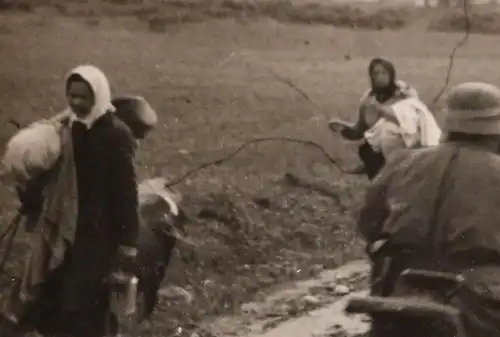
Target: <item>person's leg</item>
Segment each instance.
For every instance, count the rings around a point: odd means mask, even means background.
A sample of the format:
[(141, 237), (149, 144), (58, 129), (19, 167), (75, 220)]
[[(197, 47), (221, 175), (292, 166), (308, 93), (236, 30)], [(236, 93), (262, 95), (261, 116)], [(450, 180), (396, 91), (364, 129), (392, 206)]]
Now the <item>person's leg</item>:
[(59, 330), (60, 335), (66, 337), (95, 337), (114, 336), (114, 331), (108, 331), (107, 325), (108, 313), (107, 307), (99, 304), (88, 308), (83, 308), (70, 312), (64, 314), (64, 322), (60, 323), (64, 325)]
[(385, 160), (384, 156), (380, 153), (374, 151), (370, 144), (365, 141), (359, 148), (358, 151), (359, 156), (364, 166), (364, 172), (371, 181), (379, 172), (385, 164)]
[(65, 310), (61, 303), (55, 307), (47, 306), (47, 311), (41, 313), (38, 319), (38, 324), (37, 329), (42, 335), (50, 337), (94, 337), (115, 336), (111, 333), (108, 333), (107, 326), (107, 321), (109, 310), (109, 303), (108, 292), (104, 291), (95, 295), (95, 300), (91, 305), (86, 304), (76, 307), (72, 310)]

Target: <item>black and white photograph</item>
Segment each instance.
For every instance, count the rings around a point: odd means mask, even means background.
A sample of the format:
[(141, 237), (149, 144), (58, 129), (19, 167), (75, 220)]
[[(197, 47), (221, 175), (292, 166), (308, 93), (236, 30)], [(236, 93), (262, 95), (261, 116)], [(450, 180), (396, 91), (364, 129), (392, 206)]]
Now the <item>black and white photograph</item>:
[(500, 337), (500, 0), (0, 0), (0, 337)]

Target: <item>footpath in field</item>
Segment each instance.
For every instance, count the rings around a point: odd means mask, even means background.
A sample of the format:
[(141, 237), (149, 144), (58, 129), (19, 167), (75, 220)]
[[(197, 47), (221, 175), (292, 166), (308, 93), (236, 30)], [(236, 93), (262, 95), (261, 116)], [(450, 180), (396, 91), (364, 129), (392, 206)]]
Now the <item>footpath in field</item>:
[(203, 330), (213, 336), (221, 337), (225, 336), (246, 337), (287, 337), (291, 336), (310, 337), (355, 337), (365, 335), (369, 328), (369, 319), (361, 315), (347, 315), (343, 312), (349, 296), (366, 294), (369, 265), (365, 260), (357, 260), (349, 263), (337, 269), (324, 271), (315, 279), (295, 283), (284, 289), (267, 296), (263, 301), (244, 304), (241, 316), (223, 317), (204, 325)]

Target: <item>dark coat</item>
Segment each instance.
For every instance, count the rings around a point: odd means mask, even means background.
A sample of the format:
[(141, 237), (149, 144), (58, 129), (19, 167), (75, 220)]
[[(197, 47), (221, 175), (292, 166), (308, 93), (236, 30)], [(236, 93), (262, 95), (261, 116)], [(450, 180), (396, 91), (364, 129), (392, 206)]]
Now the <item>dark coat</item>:
[(113, 114), (107, 113), (96, 121), (89, 130), (79, 122), (72, 123), (72, 136), (78, 192), (78, 209), (76, 233), (73, 245), (67, 249), (65, 258), (61, 266), (51, 273), (42, 287), (40, 299), (31, 318), (33, 326), (44, 333), (61, 333), (65, 336), (79, 335), (87, 336), (87, 330), (89, 336), (103, 336), (104, 322), (108, 306), (109, 292), (104, 280), (117, 267), (116, 263), (120, 246), (129, 246), (136, 247), (139, 225), (137, 185), (134, 162), (136, 143), (129, 128)]
[(78, 209), (77, 226), (74, 244), (70, 250), (71, 258), (70, 266), (64, 288), (69, 301), (75, 296), (77, 306), (83, 301), (91, 303), (93, 295), (98, 289), (103, 280), (111, 271), (116, 260), (119, 246), (136, 246), (139, 224), (137, 186), (134, 164), (135, 140), (126, 125), (109, 113), (96, 121), (90, 129), (77, 122), (73, 123), (72, 133), (78, 192)]

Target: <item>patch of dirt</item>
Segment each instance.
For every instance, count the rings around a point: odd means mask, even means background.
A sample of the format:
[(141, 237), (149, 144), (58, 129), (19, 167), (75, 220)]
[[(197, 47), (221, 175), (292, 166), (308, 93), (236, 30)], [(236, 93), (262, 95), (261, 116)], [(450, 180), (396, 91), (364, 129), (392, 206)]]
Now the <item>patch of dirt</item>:
[[(270, 184), (268, 189), (252, 196), (240, 194), (236, 191), (226, 191), (186, 194), (186, 212), (193, 222), (189, 232), (192, 243), (180, 245), (176, 252), (176, 257), (171, 267), (172, 272), (167, 272), (168, 283), (177, 287), (170, 296), (164, 297), (155, 317), (162, 322), (161, 333), (191, 332), (204, 317), (222, 314), (226, 312), (243, 313), (252, 310), (250, 306), (241, 306), (261, 291), (290, 281), (318, 277), (324, 270), (340, 266), (352, 258), (363, 256), (363, 247), (351, 229), (352, 223), (346, 205), (353, 203), (340, 187), (331, 186), (331, 197), (310, 188), (291, 186), (287, 179), (281, 179)], [(322, 289), (318, 288), (315, 299), (311, 302), (282, 298), (276, 299), (269, 310), (273, 311), (274, 323), (282, 315), (298, 315), (304, 310), (327, 303), (327, 298), (322, 293), (328, 293), (327, 285)], [(151, 324), (145, 331), (154, 335), (156, 324)], [(329, 185), (325, 182), (316, 182), (320, 185)]]
[(282, 289), (263, 296), (261, 300), (243, 304), (241, 313), (237, 316), (220, 317), (215, 320), (201, 324), (198, 334), (215, 337), (234, 336), (272, 337), (298, 335), (306, 337), (322, 333), (331, 334), (335, 332), (354, 333), (367, 331), (365, 325), (366, 319), (359, 316), (350, 317), (343, 312), (347, 300), (351, 294), (361, 295), (365, 294), (369, 269), (369, 264), (363, 260), (348, 263), (339, 268), (321, 272), (316, 278), (284, 285)]

